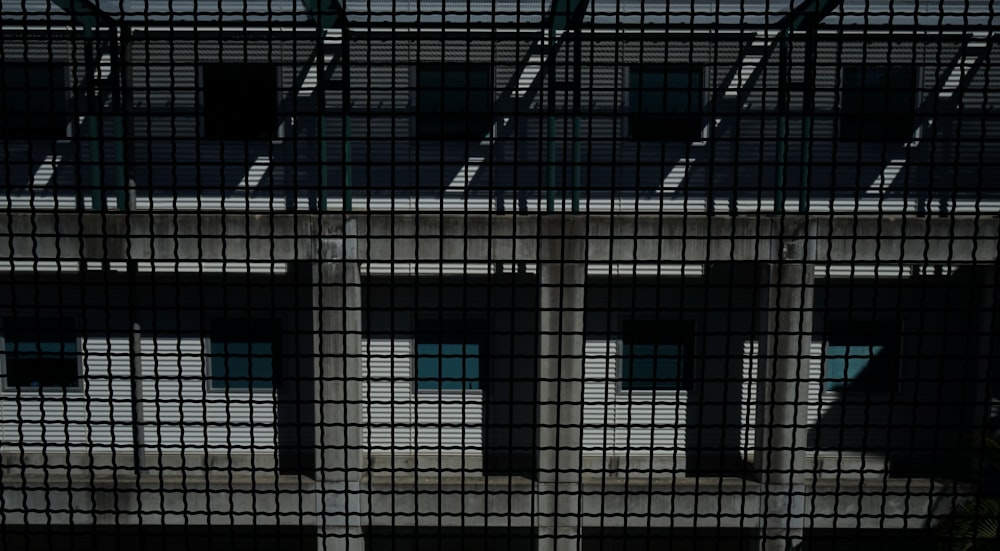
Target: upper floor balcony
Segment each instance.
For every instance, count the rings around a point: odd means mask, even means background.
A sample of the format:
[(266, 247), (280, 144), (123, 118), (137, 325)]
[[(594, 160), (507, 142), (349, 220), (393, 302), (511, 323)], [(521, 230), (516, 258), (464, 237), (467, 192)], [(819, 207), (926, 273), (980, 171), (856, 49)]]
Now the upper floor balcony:
[(712, 2), (709, 9), (628, 1), (404, 3), (347, 1), (318, 7), (309, 2), (214, 2), (191, 2), (2, 3), (2, 183), (8, 208), (224, 210), (368, 210), (740, 212), (997, 212), (1000, 192), (990, 174), (1000, 165), (1000, 106), (994, 8), (985, 2), (920, 3), (802, 0), (789, 11), (789, 2)]

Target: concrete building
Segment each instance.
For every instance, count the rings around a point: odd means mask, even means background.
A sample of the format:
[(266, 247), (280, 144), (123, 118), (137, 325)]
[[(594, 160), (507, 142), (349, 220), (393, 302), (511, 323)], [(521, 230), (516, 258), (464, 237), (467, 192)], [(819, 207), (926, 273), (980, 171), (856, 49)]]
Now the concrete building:
[(2, 1), (4, 231), (0, 302), (0, 476), (3, 549), (102, 549), (111, 546), (340, 549), (766, 549), (928, 545), (928, 529), (969, 491), (976, 475), (962, 459), (970, 435), (990, 423), (995, 342), (998, 199), (991, 170), (998, 166), (995, 7), (987, 3), (807, 2), (723, 2), (652, 7), (638, 1), (402, 2), (10, 2)]

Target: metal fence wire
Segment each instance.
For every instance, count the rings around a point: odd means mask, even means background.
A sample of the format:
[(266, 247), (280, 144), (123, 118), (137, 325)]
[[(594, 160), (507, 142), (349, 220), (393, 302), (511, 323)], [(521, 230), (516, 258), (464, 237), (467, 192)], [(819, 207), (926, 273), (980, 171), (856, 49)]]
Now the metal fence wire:
[(0, 547), (3, 551), (214, 550), (251, 551), (499, 551), (1000, 549), (1000, 402), (996, 263), (1000, 230), (1000, 5), (988, 0), (691, 0), (667, 2), (632, 0), (0, 0), (0, 202)]

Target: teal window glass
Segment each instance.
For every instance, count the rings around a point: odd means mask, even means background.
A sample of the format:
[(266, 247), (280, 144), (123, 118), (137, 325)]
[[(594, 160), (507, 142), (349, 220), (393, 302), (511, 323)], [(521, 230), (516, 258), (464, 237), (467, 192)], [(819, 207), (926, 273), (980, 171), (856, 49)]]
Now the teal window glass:
[(885, 334), (885, 327), (895, 326), (891, 321), (880, 324), (835, 323), (828, 330), (823, 366), (823, 387), (825, 391), (840, 392), (892, 392), (898, 384), (898, 347), (895, 343), (898, 339), (898, 334)]
[(65, 137), (68, 118), (66, 71), (65, 65), (44, 63), (22, 63), (5, 61), (0, 68), (0, 135), (7, 138), (57, 139)]
[(668, 323), (652, 321), (634, 321), (626, 323), (622, 338), (622, 354), (620, 372), (622, 390), (679, 390), (688, 388), (693, 340), (693, 334), (690, 330), (690, 324), (686, 327), (678, 323)]
[(480, 344), (472, 342), (454, 342), (456, 339), (448, 339), (449, 342), (434, 342), (423, 340), (416, 343), (416, 385), (418, 390), (471, 390), (480, 389), (480, 366), (482, 350)]
[(491, 74), (492, 68), (489, 64), (455, 63), (449, 64), (419, 65), (416, 70), (416, 138), (471, 140), (481, 140), (492, 128), (493, 91)]
[(908, 142), (912, 137), (915, 122), (917, 74), (916, 68), (904, 66), (857, 65), (842, 68), (840, 114), (838, 127), (839, 139), (849, 141), (883, 141)]
[(68, 319), (5, 319), (5, 341), (4, 345), (6, 374), (6, 384), (10, 387), (19, 388), (72, 387), (79, 386), (78, 354), (77, 343), (72, 320)]
[[(235, 324), (229, 328), (214, 333), (210, 340), (210, 385), (212, 389), (220, 390), (231, 389), (269, 389), (275, 387), (275, 346), (273, 333), (241, 324)], [(225, 327), (225, 321), (215, 325)], [(266, 321), (263, 326), (268, 326)]]
[(629, 101), (630, 111), (629, 126), (631, 137), (637, 140), (670, 141), (693, 141), (700, 138), (703, 122), (703, 108), (704, 68), (700, 66), (689, 66), (640, 65), (631, 67), (629, 75)]

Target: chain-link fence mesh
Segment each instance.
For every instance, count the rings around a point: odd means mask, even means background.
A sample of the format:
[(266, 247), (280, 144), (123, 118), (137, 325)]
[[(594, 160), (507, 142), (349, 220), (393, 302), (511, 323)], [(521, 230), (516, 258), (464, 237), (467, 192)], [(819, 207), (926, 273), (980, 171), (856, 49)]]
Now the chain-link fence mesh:
[(3, 200), (0, 276), (0, 548), (14, 550), (196, 549), (624, 551), (646, 549), (992, 549), (1000, 546), (1000, 442), (995, 375), (1000, 143), (997, 7), (992, 2), (833, 0), (643, 2), (639, 0), (6, 1), (1, 1), (0, 80)]

